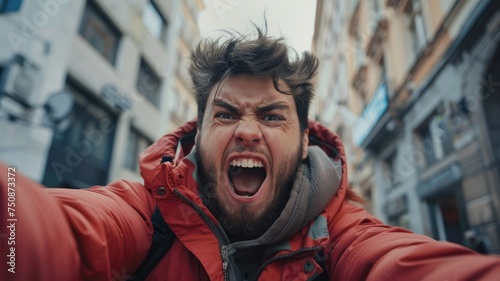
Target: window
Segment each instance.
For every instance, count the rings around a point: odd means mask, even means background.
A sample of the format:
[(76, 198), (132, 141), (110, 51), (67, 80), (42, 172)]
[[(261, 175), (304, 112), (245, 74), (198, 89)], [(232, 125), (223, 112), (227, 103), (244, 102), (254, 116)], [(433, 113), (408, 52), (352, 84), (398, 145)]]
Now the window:
[(80, 29), (80, 34), (100, 53), (110, 62), (113, 64), (115, 63), (116, 55), (121, 35), (118, 30), (99, 8), (91, 1), (87, 1), (87, 4), (84, 13)]
[(419, 0), (409, 0), (405, 11), (408, 15), (409, 22), (409, 26), (411, 45), (413, 53), (416, 55), (420, 54), (425, 47), (427, 42), (424, 17), (423, 16), (421, 4)]
[(384, 159), (382, 167), (387, 185), (387, 188), (393, 188), (395, 184), (399, 182), (399, 177), (402, 175), (398, 175), (396, 169), (397, 165), (396, 160), (396, 154), (395, 152), (390, 155), (390, 156), (385, 159)]
[(22, 3), (24, 1), (20, 0), (0, 0), (0, 13), (6, 13), (19, 11)]
[(449, 192), (451, 193), (446, 193), (429, 202), (432, 217), (434, 233), (434, 238), (441, 240), (444, 240), (460, 244), (463, 243), (463, 234), (466, 229), (465, 227), (467, 218), (463, 214), (462, 210), (466, 208), (459, 202), (464, 202), (458, 192)]
[(437, 160), (435, 153), (434, 142), (431, 132), (427, 126), (420, 132), (421, 136), (422, 142), (424, 149), (424, 153), (426, 160), (427, 165), (431, 165), (435, 163)]
[(137, 88), (139, 92), (143, 95), (154, 105), (159, 108), (160, 99), (161, 79), (157, 76), (152, 68), (142, 59), (141, 61), (137, 83)]
[(143, 12), (143, 18), (142, 16), (143, 23), (147, 30), (156, 38), (163, 42), (167, 41), (166, 40), (167, 30), (167, 23), (157, 7), (151, 0), (146, 5)]
[(128, 168), (135, 171), (139, 171), (138, 161), (139, 163), (138, 157), (140, 153), (150, 146), (153, 142), (142, 134), (135, 128), (131, 128), (128, 141), (124, 165)]
[(408, 202), (408, 198), (406, 194), (401, 195), (393, 197), (385, 202), (384, 206), (384, 210), (388, 218), (388, 222), (390, 225), (399, 226), (404, 228), (409, 229), (410, 225), (409, 223)]
[(359, 68), (365, 65), (366, 61), (366, 59), (364, 47), (364, 43), (362, 37), (357, 33), (355, 38), (356, 40), (356, 67)]
[[(73, 94), (74, 102), (74, 106), (72, 114), (72, 122), (70, 127), (65, 131), (55, 135), (54, 138), (75, 148), (79, 148), (79, 145), (83, 142), (87, 146), (86, 140), (97, 145), (90, 151), (90, 155), (103, 164), (109, 165), (114, 136), (114, 130), (108, 131), (109, 122), (114, 123), (115, 116), (109, 114), (108, 109), (104, 107), (97, 101), (83, 93), (83, 90), (71, 82), (67, 82), (66, 89)], [(92, 133), (96, 134), (93, 137)]]
[(367, 70), (366, 63), (366, 58), (363, 40), (358, 32), (354, 35), (355, 43), (355, 61), (356, 67), (355, 76), (351, 85), (360, 93), (365, 91), (365, 84), (366, 68)]
[(388, 190), (394, 189), (395, 188), (406, 180), (408, 175), (406, 170), (402, 166), (401, 159), (397, 157), (397, 151), (394, 151), (386, 158), (382, 162), (382, 170), (384, 174), (386, 186)]
[(471, 120), (471, 113), (466, 99), (465, 97), (456, 102), (450, 101), (448, 114), (445, 115), (448, 121), (448, 128), (452, 135), (453, 141), (453, 145), (454, 149), (460, 149), (474, 138), (474, 132)]
[(441, 105), (435, 113), (431, 115), (418, 131), (419, 136), (420, 135), (427, 166), (431, 165), (442, 159), (453, 151), (454, 151), (453, 136), (450, 130), (450, 124), (449, 119), (445, 113), (443, 105)]
[(70, 79), (67, 81), (66, 90), (72, 94), (74, 99), (74, 105), (71, 117), (71, 125), (63, 131), (56, 131), (54, 134), (51, 147), (47, 158), (47, 164), (44, 177), (43, 184), (52, 187), (65, 187), (80, 188), (87, 187), (98, 184), (103, 185), (108, 182), (108, 173), (111, 160), (116, 124), (116, 116), (110, 113), (110, 108), (106, 107), (101, 101), (96, 98), (77, 83)]

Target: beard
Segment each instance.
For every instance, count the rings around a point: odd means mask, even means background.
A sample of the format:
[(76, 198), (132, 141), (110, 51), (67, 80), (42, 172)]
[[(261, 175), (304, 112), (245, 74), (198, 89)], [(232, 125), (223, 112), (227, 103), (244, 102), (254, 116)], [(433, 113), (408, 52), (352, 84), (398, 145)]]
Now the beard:
[[(227, 171), (220, 171), (217, 173), (215, 164), (207, 154), (208, 152), (203, 148), (198, 140), (199, 147), (196, 156), (197, 162), (199, 167), (198, 174), (201, 196), (203, 203), (216, 218), (225, 231), (231, 242), (250, 240), (258, 238), (268, 230), (280, 215), (288, 202), (292, 188), (302, 161), (303, 140), (301, 140), (297, 151), (289, 157), (284, 159), (279, 165), (279, 169), (275, 172), (275, 190), (274, 197), (262, 213), (258, 217), (248, 209), (248, 206), (243, 205), (235, 212), (230, 212), (223, 206), (225, 205), (216, 194), (217, 188), (228, 188), (218, 185), (223, 180), (217, 180), (217, 175), (221, 175)], [(243, 146), (235, 149), (242, 152), (246, 149)]]

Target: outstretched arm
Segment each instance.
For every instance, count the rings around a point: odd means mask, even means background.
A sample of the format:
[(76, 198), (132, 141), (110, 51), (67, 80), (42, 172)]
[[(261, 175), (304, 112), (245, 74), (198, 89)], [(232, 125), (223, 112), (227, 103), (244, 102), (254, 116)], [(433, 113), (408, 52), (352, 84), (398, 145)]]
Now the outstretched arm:
[(498, 280), (500, 273), (500, 258), (480, 255), (462, 246), (446, 242), (440, 242), (426, 236), (415, 234), (404, 229), (385, 225), (362, 209), (345, 203), (330, 230), (333, 235), (332, 246), (329, 255), (329, 263), (332, 274), (330, 276), (331, 280), (433, 280), (445, 281), (480, 280)]
[[(9, 179), (7, 168), (0, 164), (0, 189), (1, 207), (0, 211), (1, 237), (1, 280), (126, 280), (140, 264), (147, 253), (151, 242), (152, 228), (150, 218), (154, 209), (154, 201), (148, 190), (138, 183), (118, 181), (104, 187), (94, 187), (84, 190), (58, 189), (46, 188), (24, 177), (17, 170), (15, 174), (15, 185), (8, 185)], [(15, 195), (15, 204), (10, 204), (15, 215), (11, 217), (8, 211), (9, 201), (14, 201), (10, 195)], [(16, 257), (13, 258), (8, 256), (12, 251)], [(9, 271), (11, 264), (14, 269)], [(8, 264), (12, 259), (14, 263)], [(18, 220), (8, 220), (13, 218)]]

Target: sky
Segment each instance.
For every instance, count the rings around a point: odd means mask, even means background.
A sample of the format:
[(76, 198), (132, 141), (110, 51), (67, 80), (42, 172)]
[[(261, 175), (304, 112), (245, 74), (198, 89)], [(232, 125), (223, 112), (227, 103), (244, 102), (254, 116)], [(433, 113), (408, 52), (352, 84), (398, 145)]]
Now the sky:
[(201, 33), (203, 37), (216, 37), (221, 34), (216, 30), (233, 28), (242, 33), (247, 33), (252, 31), (251, 20), (261, 27), (264, 20), (264, 14), (266, 12), (269, 29), (268, 34), (274, 36), (283, 36), (290, 45), (300, 53), (305, 50), (310, 50), (314, 31), (314, 22), (316, 6), (316, 0), (203, 0), (206, 8), (200, 14), (198, 22)]

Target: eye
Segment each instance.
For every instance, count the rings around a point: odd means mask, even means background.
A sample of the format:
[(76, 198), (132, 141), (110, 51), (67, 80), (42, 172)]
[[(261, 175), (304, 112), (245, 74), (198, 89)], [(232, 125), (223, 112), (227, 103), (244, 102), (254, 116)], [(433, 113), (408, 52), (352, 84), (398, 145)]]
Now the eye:
[(280, 121), (284, 120), (284, 118), (278, 115), (265, 115), (263, 119), (267, 121)]
[(218, 112), (215, 116), (216, 118), (227, 119), (233, 119), (233, 116), (230, 114), (223, 112), (219, 113)]

